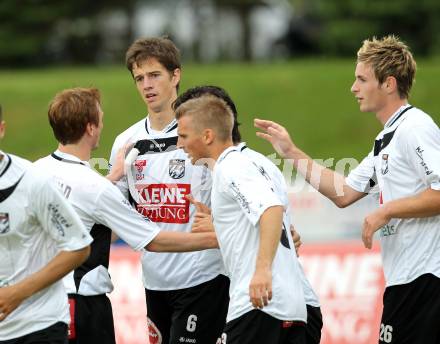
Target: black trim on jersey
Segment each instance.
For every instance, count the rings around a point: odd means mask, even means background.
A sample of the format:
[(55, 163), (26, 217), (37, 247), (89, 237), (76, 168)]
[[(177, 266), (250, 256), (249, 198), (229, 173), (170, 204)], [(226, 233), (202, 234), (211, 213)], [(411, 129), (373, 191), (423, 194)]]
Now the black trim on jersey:
[(413, 106), (409, 106), (409, 107), (403, 110), (388, 126), (387, 124), (387, 127), (391, 127), (404, 113), (413, 108)]
[(54, 153), (52, 153), (51, 156), (53, 158), (60, 161), (73, 164), (79, 164), (85, 166), (85, 164), (83, 162), (70, 160), (66, 159), (63, 158), (58, 156)]
[(12, 160), (10, 156), (6, 154), (5, 156), (10, 160), (8, 161), (6, 166), (2, 172), (1, 171), (0, 177), (2, 177), (6, 172), (9, 168), (11, 166)]
[(132, 196), (130, 191), (128, 194), (128, 200), (130, 204), (134, 207), (137, 207), (138, 204)]
[(376, 184), (376, 182), (371, 178), (370, 177), (369, 184), (370, 188), (374, 187)]
[(283, 227), (281, 233), (280, 242), (285, 248), (289, 249), (291, 248), (288, 239), (287, 234), (287, 230), (285, 225), (283, 221)]
[(88, 258), (81, 266), (74, 270), (74, 280), (77, 292), (79, 289), (81, 280), (87, 273), (101, 265), (108, 269), (109, 264), (109, 260), (111, 239), (111, 230), (107, 227), (101, 224), (94, 224), (90, 232), (93, 239), (91, 246), (90, 256)]
[(1, 189), (0, 192), (0, 202), (2, 202), (6, 200), (14, 191), (22, 179), (24, 175), (24, 173), (18, 180), (15, 184), (5, 189)]
[(393, 131), (385, 134), (382, 139), (376, 140), (375, 139), (374, 148), (374, 156), (377, 156), (380, 152), (381, 151), (388, 146), (392, 139), (397, 129), (397, 128)]
[(223, 161), (229, 154), (233, 152), (237, 152), (238, 154), (238, 151), (236, 150), (230, 150), (230, 151), (226, 153), (223, 157), (222, 156), (220, 160), (217, 161), (219, 162)]
[[(377, 156), (380, 152), (381, 151), (388, 146), (392, 139), (395, 133), (398, 128), (398, 125), (394, 130), (394, 131), (384, 134), (385, 135), (381, 138), (383, 139), (375, 140), (374, 147), (374, 156)], [(387, 127), (391, 127), (405, 112), (413, 108), (413, 106), (410, 106), (401, 112)]]
[(244, 149), (248, 148), (245, 144), (240, 150), (241, 153)]
[(177, 149), (177, 145), (178, 137), (174, 135), (174, 137), (165, 138), (151, 139), (146, 139), (137, 141), (133, 148), (139, 149), (139, 155), (167, 152), (172, 151)]
[(173, 126), (166, 131), (166, 133), (168, 133), (177, 128), (178, 127), (178, 123), (176, 122)]
[(144, 123), (146, 132), (149, 134), (148, 127), (148, 121), (146, 116), (145, 121)]

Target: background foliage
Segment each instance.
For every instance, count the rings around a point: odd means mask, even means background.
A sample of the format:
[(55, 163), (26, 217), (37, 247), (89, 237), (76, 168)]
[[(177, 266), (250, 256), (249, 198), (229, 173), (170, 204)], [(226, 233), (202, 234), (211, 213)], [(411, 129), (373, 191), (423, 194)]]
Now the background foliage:
[[(356, 102), (349, 90), (354, 78), (354, 60), (303, 59), (288, 63), (270, 64), (242, 64), (188, 65), (184, 67), (181, 90), (197, 85), (212, 84), (224, 87), (231, 95), (238, 107), (243, 137), (250, 145), (266, 154), (273, 152), (270, 146), (256, 137), (252, 121), (254, 117), (269, 118), (278, 121), (287, 127), (298, 145), (314, 157), (324, 159), (353, 157), (359, 160), (368, 152), (376, 135), (381, 127), (373, 114), (360, 113)], [(46, 155), (57, 147), (47, 120), (47, 107), (54, 94), (62, 89), (78, 86), (97, 87), (102, 91), (104, 117), (104, 128), (100, 148), (93, 153), (95, 157), (108, 158), (114, 138), (123, 130), (146, 115), (145, 105), (139, 96), (129, 73), (122, 65), (111, 67), (81, 67), (10, 71), (0, 71), (0, 100), (8, 126), (6, 137), (0, 144), (1, 148), (33, 160)], [(440, 78), (440, 65), (438, 59), (418, 60), (419, 69), (410, 101), (430, 114), (440, 123), (440, 99), (437, 94), (437, 85)]]

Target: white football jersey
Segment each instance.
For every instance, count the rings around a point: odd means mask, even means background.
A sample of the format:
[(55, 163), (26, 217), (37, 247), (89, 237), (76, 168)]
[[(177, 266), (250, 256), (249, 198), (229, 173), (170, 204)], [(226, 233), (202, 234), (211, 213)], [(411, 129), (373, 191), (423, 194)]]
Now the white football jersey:
[[(50, 177), (43, 174), (32, 166), (31, 162), (12, 155), (6, 155), (0, 152), (3, 157), (0, 163), (0, 288), (18, 283), (32, 274), (40, 270), (61, 251), (72, 251), (84, 248), (91, 243), (92, 239), (84, 227), (74, 210), (66, 201)], [(58, 322), (69, 323), (70, 319), (67, 298), (62, 282), (58, 281), (26, 299), (4, 320), (0, 322), (0, 341), (21, 337), (27, 334), (44, 329)]]
[[(273, 206), (283, 206), (286, 210), (288, 206), (287, 199), (280, 199), (275, 191), (274, 183), (268, 174), (239, 151), (238, 147), (229, 147), (219, 157), (214, 167), (211, 203), (213, 220), (226, 270), (231, 281), (230, 290), (230, 301), (227, 319), (228, 323), (253, 309), (249, 294), (249, 285), (254, 274), (260, 238), (259, 219), (265, 210)], [(288, 239), (287, 229), (283, 228), (277, 251), (272, 266), (272, 279), (273, 297), (269, 304), (261, 310), (280, 320), (306, 321), (307, 315), (304, 295), (299, 270), (299, 264), (294, 249), (292, 241)]]
[(112, 230), (135, 250), (142, 250), (159, 233), (160, 229), (154, 223), (138, 214), (131, 206), (116, 186), (104, 177), (90, 168), (88, 162), (84, 162), (72, 155), (57, 151), (52, 154), (35, 162), (37, 167), (45, 170), (48, 174), (52, 174), (59, 185), (62, 189), (65, 196), (76, 211), (94, 239), (92, 244), (90, 257), (85, 263), (63, 279), (67, 292), (88, 296), (109, 293), (114, 289), (108, 271), (109, 258)]
[[(294, 248), (294, 245), (290, 230), (292, 211), (288, 198), (287, 191), (287, 186), (283, 175), (279, 169), (275, 164), (262, 154), (247, 147), (245, 142), (243, 142), (236, 146), (240, 152), (248, 157), (257, 167), (260, 171), (270, 182), (273, 186), (276, 194), (283, 203), (288, 205), (287, 209), (284, 213), (283, 224), (285, 229), (287, 229), (286, 234), (291, 248)], [(300, 264), (299, 273), (301, 278), (306, 304), (315, 307), (320, 307), (318, 296), (314, 291), (303, 270), (302, 266)]]
[[(356, 191), (363, 192), (368, 192), (372, 187), (377, 185), (380, 192), (379, 205), (395, 200), (416, 195), (428, 189), (440, 190), (440, 130), (430, 116), (418, 109), (408, 105), (400, 108), (387, 122), (384, 128), (377, 137), (373, 149), (357, 168), (350, 173), (346, 180), (347, 184)], [(440, 278), (440, 215), (422, 218), (393, 219), (379, 231), (382, 249), (382, 255), (385, 277), (387, 286), (405, 284), (414, 280), (422, 274), (431, 273)]]
[[(172, 231), (190, 232), (196, 208), (184, 197), (190, 194), (205, 204), (210, 205), (211, 179), (211, 172), (203, 166), (193, 166), (187, 156), (182, 149), (177, 149), (177, 121), (174, 120), (160, 132), (151, 130), (148, 117), (132, 126), (117, 137), (113, 146), (110, 161), (112, 165), (118, 150), (128, 143), (135, 143), (135, 147), (139, 149), (140, 153), (128, 171), (126, 176), (116, 184), (141, 214), (147, 217), (158, 225), (161, 230)], [(212, 249), (195, 252), (179, 253), (163, 253), (143, 252), (142, 259), (143, 280), (145, 288), (152, 290), (175, 290), (195, 286), (213, 279), (224, 271), (220, 253), (218, 249)]]

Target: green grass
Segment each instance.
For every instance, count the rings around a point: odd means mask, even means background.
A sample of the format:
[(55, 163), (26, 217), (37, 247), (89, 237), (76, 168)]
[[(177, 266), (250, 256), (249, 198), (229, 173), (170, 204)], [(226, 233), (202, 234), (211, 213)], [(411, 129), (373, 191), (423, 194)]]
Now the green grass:
[[(286, 63), (252, 64), (185, 65), (181, 90), (200, 84), (210, 84), (222, 86), (229, 92), (237, 104), (242, 135), (249, 145), (266, 154), (273, 152), (269, 144), (255, 137), (252, 121), (255, 117), (271, 119), (279, 122), (286, 126), (297, 144), (313, 157), (322, 159), (352, 157), (359, 160), (370, 150), (374, 138), (381, 127), (373, 114), (360, 113), (356, 102), (349, 90), (353, 80), (354, 60), (338, 60), (310, 59)], [(146, 114), (144, 104), (138, 95), (128, 71), (122, 66), (59, 68), (34, 70), (0, 71), (0, 100), (8, 126), (6, 137), (0, 145), (3, 150), (34, 160), (51, 152), (56, 146), (47, 118), (47, 105), (57, 91), (76, 86), (95, 86), (102, 91), (105, 122), (100, 148), (94, 152), (94, 157), (108, 157), (115, 136)], [(440, 98), (437, 91), (440, 78), (440, 65), (438, 59), (418, 61), (419, 70), (412, 94), (411, 103), (430, 113), (439, 124)]]

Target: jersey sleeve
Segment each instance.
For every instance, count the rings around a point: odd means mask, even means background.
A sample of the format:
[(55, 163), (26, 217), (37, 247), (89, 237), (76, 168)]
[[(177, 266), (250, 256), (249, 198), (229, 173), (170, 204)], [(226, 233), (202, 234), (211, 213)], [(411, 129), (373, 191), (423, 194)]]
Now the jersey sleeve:
[(222, 192), (226, 192), (230, 197), (234, 199), (246, 217), (255, 225), (259, 222), (261, 216), (267, 208), (274, 206), (284, 206), (282, 202), (263, 175), (261, 175), (256, 166), (250, 162), (244, 161), (234, 168), (223, 168), (224, 173), (223, 178)]
[(362, 161), (356, 168), (351, 171), (345, 180), (348, 186), (352, 188), (353, 190), (364, 193), (367, 193), (374, 189), (377, 184), (377, 178), (374, 163), (374, 156), (372, 151)]
[(85, 247), (90, 244), (93, 240), (73, 208), (61, 193), (55, 183), (55, 182), (47, 178), (39, 180), (37, 177), (33, 184), (32, 197), (32, 204), (35, 215), (43, 228), (54, 240), (60, 250), (69, 251), (77, 250)]
[(435, 190), (440, 190), (440, 129), (433, 123), (429, 123), (419, 126), (412, 126), (405, 134), (400, 136), (404, 140), (404, 144), (406, 148), (406, 156), (408, 157), (410, 165), (414, 168), (417, 176), (429, 187)]
[[(115, 183), (116, 186), (120, 191), (126, 199), (128, 199), (129, 193), (129, 189), (127, 177), (125, 174), (120, 180)], [(109, 173), (111, 170), (113, 165), (114, 165), (116, 157), (118, 152), (122, 147), (123, 146), (119, 144), (119, 140), (117, 139), (116, 139), (112, 147), (111, 153), (109, 161)]]
[(135, 250), (141, 250), (147, 245), (156, 237), (160, 230), (158, 226), (147, 218), (142, 216), (134, 209), (117, 188), (109, 182), (107, 186), (100, 192), (96, 201), (97, 213), (97, 220), (115, 232), (118, 236)]

